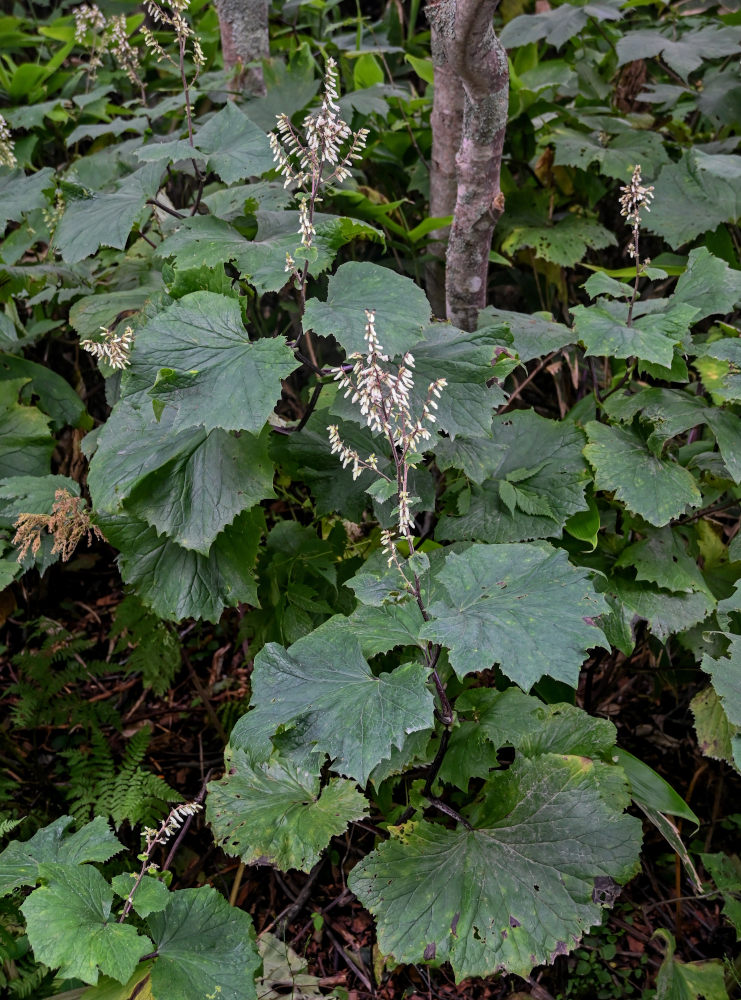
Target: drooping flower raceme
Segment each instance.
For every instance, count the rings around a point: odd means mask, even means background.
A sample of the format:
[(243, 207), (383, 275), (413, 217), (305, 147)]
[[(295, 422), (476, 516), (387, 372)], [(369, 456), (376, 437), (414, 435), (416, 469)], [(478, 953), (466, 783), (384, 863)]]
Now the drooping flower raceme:
[(648, 186), (642, 184), (641, 167), (638, 163), (634, 169), (630, 183), (621, 187), (621, 195), (619, 201), (621, 209), (621, 214), (633, 228), (633, 239), (628, 248), (628, 252), (631, 258), (635, 259), (639, 257), (639, 243), (641, 216), (641, 211), (650, 212), (650, 205), (654, 195), (654, 185)]
[[(349, 177), (352, 163), (361, 159), (369, 131), (363, 128), (354, 133), (342, 118), (339, 104), (337, 63), (330, 57), (326, 62), (323, 101), (318, 111), (310, 112), (303, 120), (303, 136), (299, 135), (286, 114), (277, 114), (277, 132), (269, 135), (270, 144), (279, 173), (285, 178), (285, 188), (293, 184), (303, 192), (299, 197), (301, 246), (311, 248), (315, 234), (313, 220), (315, 203), (319, 200), (319, 189), (334, 181), (340, 184)], [(293, 258), (288, 254), (286, 261), (286, 271), (297, 273)], [(342, 146), (348, 139), (351, 143), (343, 156)]]
[[(352, 367), (344, 366), (337, 369), (334, 378), (358, 407), (370, 431), (383, 434), (388, 440), (396, 467), (396, 479), (398, 502), (398, 526), (400, 534), (409, 538), (414, 525), (408, 482), (411, 457), (422, 442), (431, 438), (431, 428), (436, 420), (437, 401), (448, 382), (442, 378), (429, 383), (426, 398), (418, 415), (412, 412), (411, 396), (414, 385), (414, 357), (407, 351), (394, 371), (389, 365), (389, 357), (385, 353), (376, 333), (374, 312), (366, 309), (365, 352), (351, 355)], [(329, 425), (328, 431), (332, 454), (338, 454), (344, 467), (352, 464), (353, 478), (357, 479), (364, 469), (370, 469), (388, 480), (393, 481), (378, 469), (378, 460), (374, 453), (363, 460), (356, 450), (349, 447), (342, 440), (337, 425)]]
[(11, 132), (4, 117), (0, 114), (0, 166), (6, 166), (13, 169), (17, 164), (14, 149), (14, 142), (12, 138)]
[(104, 360), (114, 369), (125, 369), (129, 363), (129, 355), (135, 337), (132, 328), (127, 326), (120, 336), (113, 331), (105, 327), (100, 328), (104, 335), (103, 341), (94, 341), (87, 339), (80, 342), (80, 346), (86, 351), (99, 359)]

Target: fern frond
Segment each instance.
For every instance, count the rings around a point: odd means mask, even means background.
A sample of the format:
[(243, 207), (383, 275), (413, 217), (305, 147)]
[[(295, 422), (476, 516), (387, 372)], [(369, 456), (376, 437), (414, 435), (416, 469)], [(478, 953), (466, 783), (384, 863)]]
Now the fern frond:
[(126, 653), (125, 666), (128, 672), (140, 672), (145, 687), (150, 687), (155, 694), (162, 695), (168, 690), (181, 663), (179, 642), (171, 627), (154, 615), (135, 596), (126, 596), (117, 608), (111, 630), (112, 637), (118, 640), (114, 650), (116, 654)]
[(0, 837), (4, 837), (11, 832), (22, 822), (25, 817), (24, 817), (14, 819), (10, 818), (4, 818), (0, 819)]

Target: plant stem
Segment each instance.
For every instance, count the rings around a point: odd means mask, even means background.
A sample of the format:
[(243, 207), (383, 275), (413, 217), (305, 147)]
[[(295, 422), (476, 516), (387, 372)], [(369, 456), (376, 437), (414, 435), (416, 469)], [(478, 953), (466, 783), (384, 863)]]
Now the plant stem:
[(454, 819), (465, 827), (469, 832), (473, 832), (473, 828), (463, 816), (454, 809), (439, 799), (431, 796), (426, 796), (431, 805), (444, 814)]

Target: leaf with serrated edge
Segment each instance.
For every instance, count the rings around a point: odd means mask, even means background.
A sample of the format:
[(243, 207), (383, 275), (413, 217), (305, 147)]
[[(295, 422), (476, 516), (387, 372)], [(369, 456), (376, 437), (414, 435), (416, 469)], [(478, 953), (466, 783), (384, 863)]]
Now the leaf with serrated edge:
[(501, 970), (527, 976), (533, 966), (550, 961), (574, 947), (584, 932), (601, 919), (601, 907), (594, 900), (596, 878), (626, 881), (636, 870), (641, 834), (641, 822), (622, 813), (629, 799), (621, 770), (574, 756), (545, 755), (533, 760), (519, 758), (508, 771), (493, 775), (482, 790), (482, 802), (469, 817), (474, 829), (449, 829), (423, 821), (400, 828), (396, 837), (385, 842), (355, 867), (348, 880), (350, 888), (377, 919), (380, 950), (401, 962), (450, 961), (458, 981), (469, 976), (486, 976)]
[(48, 882), (34, 891), (21, 906), (26, 922), (27, 932), (36, 960), (59, 970), (60, 978), (77, 978), (94, 985), (98, 980), (100, 972), (124, 983), (132, 974), (141, 958), (152, 950), (152, 942), (130, 925), (118, 923), (111, 919), (113, 892), (98, 870), (89, 865), (67, 865), (55, 863), (40, 865), (40, 873)]
[(237, 854), (244, 863), (270, 863), (282, 870), (297, 869), (308, 872), (316, 863), (332, 837), (342, 834), (350, 821), (359, 819), (367, 812), (367, 802), (352, 781), (333, 778), (321, 791), (319, 776), (279, 760), (253, 767), (244, 751), (234, 750), (228, 774), (219, 782), (212, 782), (208, 787), (207, 816), (216, 840), (228, 854)]
[(221, 1000), (255, 1000), (256, 994), (254, 979), (260, 963), (251, 916), (237, 907), (232, 907), (223, 896), (210, 886), (172, 892), (167, 909), (150, 915), (147, 922), (158, 956), (151, 973), (152, 993), (157, 999), (201, 1000), (211, 995)]
[(123, 580), (136, 586), (138, 597), (161, 617), (176, 621), (191, 617), (217, 622), (224, 608), (242, 602), (257, 604), (257, 587), (252, 569), (264, 527), (264, 515), (260, 507), (240, 514), (214, 541), (208, 556), (182, 547), (168, 538), (158, 536), (156, 531), (137, 518), (121, 515), (97, 518), (106, 538), (120, 551), (119, 565)]
[[(163, 910), (169, 902), (170, 894), (166, 885), (157, 878), (145, 874), (139, 882), (133, 897), (133, 908), (140, 916), (145, 917), (151, 913)], [(134, 872), (119, 874), (112, 879), (112, 887), (115, 893), (124, 900), (128, 899), (129, 895), (136, 884), (137, 876)]]
[(684, 513), (687, 507), (698, 507), (703, 498), (689, 470), (673, 462), (658, 458), (649, 452), (639, 434), (633, 430), (606, 426), (593, 421), (586, 425), (589, 443), (583, 452), (595, 470), (596, 487), (601, 490), (614, 492), (616, 499), (622, 500), (631, 511), (640, 515), (651, 524), (660, 527)]
[(36, 406), (26, 406), (18, 403), (19, 395), (28, 382), (27, 378), (0, 381), (0, 478), (28, 475), (47, 475), (50, 471), (50, 460), (55, 444), (50, 432), (48, 419)]
[(243, 511), (272, 496), (273, 466), (267, 455), (268, 433), (266, 429), (259, 437), (247, 432), (236, 435), (217, 428), (209, 432), (200, 426), (173, 431), (174, 410), (166, 409), (160, 421), (156, 420), (150, 405), (139, 406), (127, 398), (117, 404), (101, 431), (91, 463), (88, 481), (96, 510), (116, 514), (127, 499), (126, 509), (184, 547), (207, 555), (217, 535)]
[(721, 700), (722, 704), (730, 723), (735, 726), (741, 726), (741, 637), (733, 635), (728, 651), (728, 656), (715, 658), (707, 654), (703, 657), (701, 664), (702, 669), (711, 676), (714, 689)]
[(336, 616), (286, 650), (272, 642), (257, 654), (252, 678), (253, 702), (261, 719), (271, 718), (274, 732), (281, 726), (300, 720), (305, 725), (304, 740), (334, 758), (333, 769), (364, 784), (373, 768), (390, 755), (392, 746), (400, 747), (407, 733), (432, 727), (433, 721), (433, 698), (426, 685), (427, 671), (422, 663), (408, 663), (375, 677), (361, 653), (359, 642), (350, 632), (347, 621)]
[[(488, 449), (493, 468), (482, 484), (472, 488), (470, 508), (463, 516), (442, 516), (435, 537), (444, 540), (473, 539), (490, 542), (509, 542), (559, 536), (568, 517), (588, 507), (585, 492), (588, 481), (588, 470), (582, 454), (584, 443), (583, 432), (573, 423), (548, 420), (531, 411), (519, 411), (494, 418), (493, 430), (496, 449)], [(539, 513), (527, 513), (519, 506), (512, 511), (503, 500), (499, 486), (518, 469), (533, 470), (527, 481), (527, 490), (548, 505), (550, 515)]]
[(377, 336), (387, 355), (392, 356), (413, 350), (430, 318), (430, 307), (423, 290), (411, 280), (385, 267), (368, 262), (350, 261), (340, 266), (335, 274), (330, 278), (326, 302), (313, 298), (307, 303), (303, 326), (322, 336), (334, 336), (349, 355), (355, 352), (364, 352), (366, 348), (364, 333), (366, 322), (364, 309), (375, 311), (375, 325)]
[(15, 840), (10, 842), (0, 855), (0, 896), (7, 894), (16, 887), (34, 885), (38, 878), (39, 865), (43, 863), (56, 863), (69, 865), (95, 861), (104, 862), (123, 850), (123, 846), (113, 834), (107, 821), (102, 817), (97, 817), (74, 833), (65, 836), (66, 830), (75, 822), (71, 816), (63, 816), (44, 828), (36, 832), (30, 840), (23, 842)]
[(173, 430), (202, 426), (208, 431), (218, 427), (227, 430), (244, 430), (259, 433), (273, 410), (280, 393), (280, 380), (288, 376), (297, 366), (292, 351), (281, 338), (251, 341), (242, 321), (239, 303), (234, 299), (208, 291), (198, 291), (186, 295), (148, 321), (137, 333), (130, 378), (148, 378), (149, 385), (153, 385), (159, 371), (166, 368), (174, 373), (175, 379), (161, 381), (151, 392), (154, 398), (177, 409), (172, 424)]
[(497, 663), (508, 677), (527, 690), (542, 676), (547, 675), (576, 687), (581, 665), (589, 648), (604, 644), (604, 636), (590, 621), (606, 609), (605, 600), (594, 592), (587, 571), (570, 566), (565, 552), (540, 544), (474, 545), (461, 554), (449, 552), (436, 579), (445, 589), (448, 598), (434, 601), (429, 607), (430, 621), (423, 626), (420, 636), (442, 644), (449, 650), (451, 664), (459, 676), (486, 669)]
[(741, 773), (741, 728), (730, 723), (724, 710), (722, 702), (713, 687), (710, 685), (695, 696), (689, 704), (693, 713), (698, 745), (703, 754), (714, 759), (725, 761)]

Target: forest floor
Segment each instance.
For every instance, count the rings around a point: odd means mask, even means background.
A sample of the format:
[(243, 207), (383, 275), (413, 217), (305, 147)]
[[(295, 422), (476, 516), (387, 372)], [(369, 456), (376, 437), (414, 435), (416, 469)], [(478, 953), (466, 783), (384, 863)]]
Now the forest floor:
[[(722, 916), (719, 896), (696, 896), (679, 860), (651, 825), (646, 823), (642, 870), (623, 890), (603, 926), (587, 936), (578, 950), (533, 974), (527, 982), (512, 976), (455, 983), (449, 970), (406, 966), (388, 970), (374, 945), (373, 922), (347, 889), (346, 874), (371, 847), (376, 831), (371, 821), (352, 824), (344, 837), (335, 838), (322, 863), (309, 876), (296, 872), (284, 876), (269, 867), (244, 867), (218, 849), (200, 816), (180, 846), (174, 865), (174, 887), (185, 888), (210, 883), (253, 917), (258, 932), (276, 932), (304, 959), (323, 994), (343, 989), (352, 998), (495, 998), (526, 994), (541, 1000), (651, 996), (664, 945), (654, 933), (664, 927), (677, 938), (677, 955), (687, 962), (731, 956), (736, 937)], [(115, 758), (121, 756), (126, 740), (146, 724), (153, 728), (145, 765), (186, 799), (198, 797), (206, 781), (221, 775), (226, 734), (248, 705), (251, 661), (248, 643), (238, 641), (240, 611), (227, 612), (218, 626), (194, 625), (179, 628), (182, 665), (169, 689), (159, 697), (143, 686), (140, 677), (116, 669), (111, 632), (114, 613), (123, 595), (111, 549), (98, 542), (93, 549), (80, 548), (70, 563), (53, 566), (42, 579), (30, 573), (18, 589), (2, 593), (0, 620), (3, 624), (1, 687), (6, 719), (1, 728), (2, 773), (0, 810), (30, 817), (38, 826), (67, 811), (68, 781), (61, 766), (65, 749), (81, 742), (80, 725), (58, 718), (49, 726), (38, 714), (33, 725), (12, 724), (30, 698), (43, 713), (44, 687), (23, 678), (17, 655), (43, 641), (33, 637), (33, 625), (49, 628), (49, 619), (85, 641), (83, 652), (73, 654), (81, 664), (111, 660), (111, 671), (102, 678), (83, 669), (55, 697), (86, 706), (99, 723)], [(616, 721), (620, 745), (651, 765), (681, 793), (704, 822), (698, 831), (681, 830), (691, 852), (735, 851), (741, 826), (741, 780), (723, 765), (702, 756), (695, 741), (690, 707), (692, 684), (676, 683), (676, 673), (657, 660), (648, 636), (631, 658), (603, 654), (586, 663), (576, 701), (591, 713)], [(139, 833), (124, 823), (118, 833), (134, 857), (139, 849)], [(102, 721), (113, 708), (121, 728)]]

